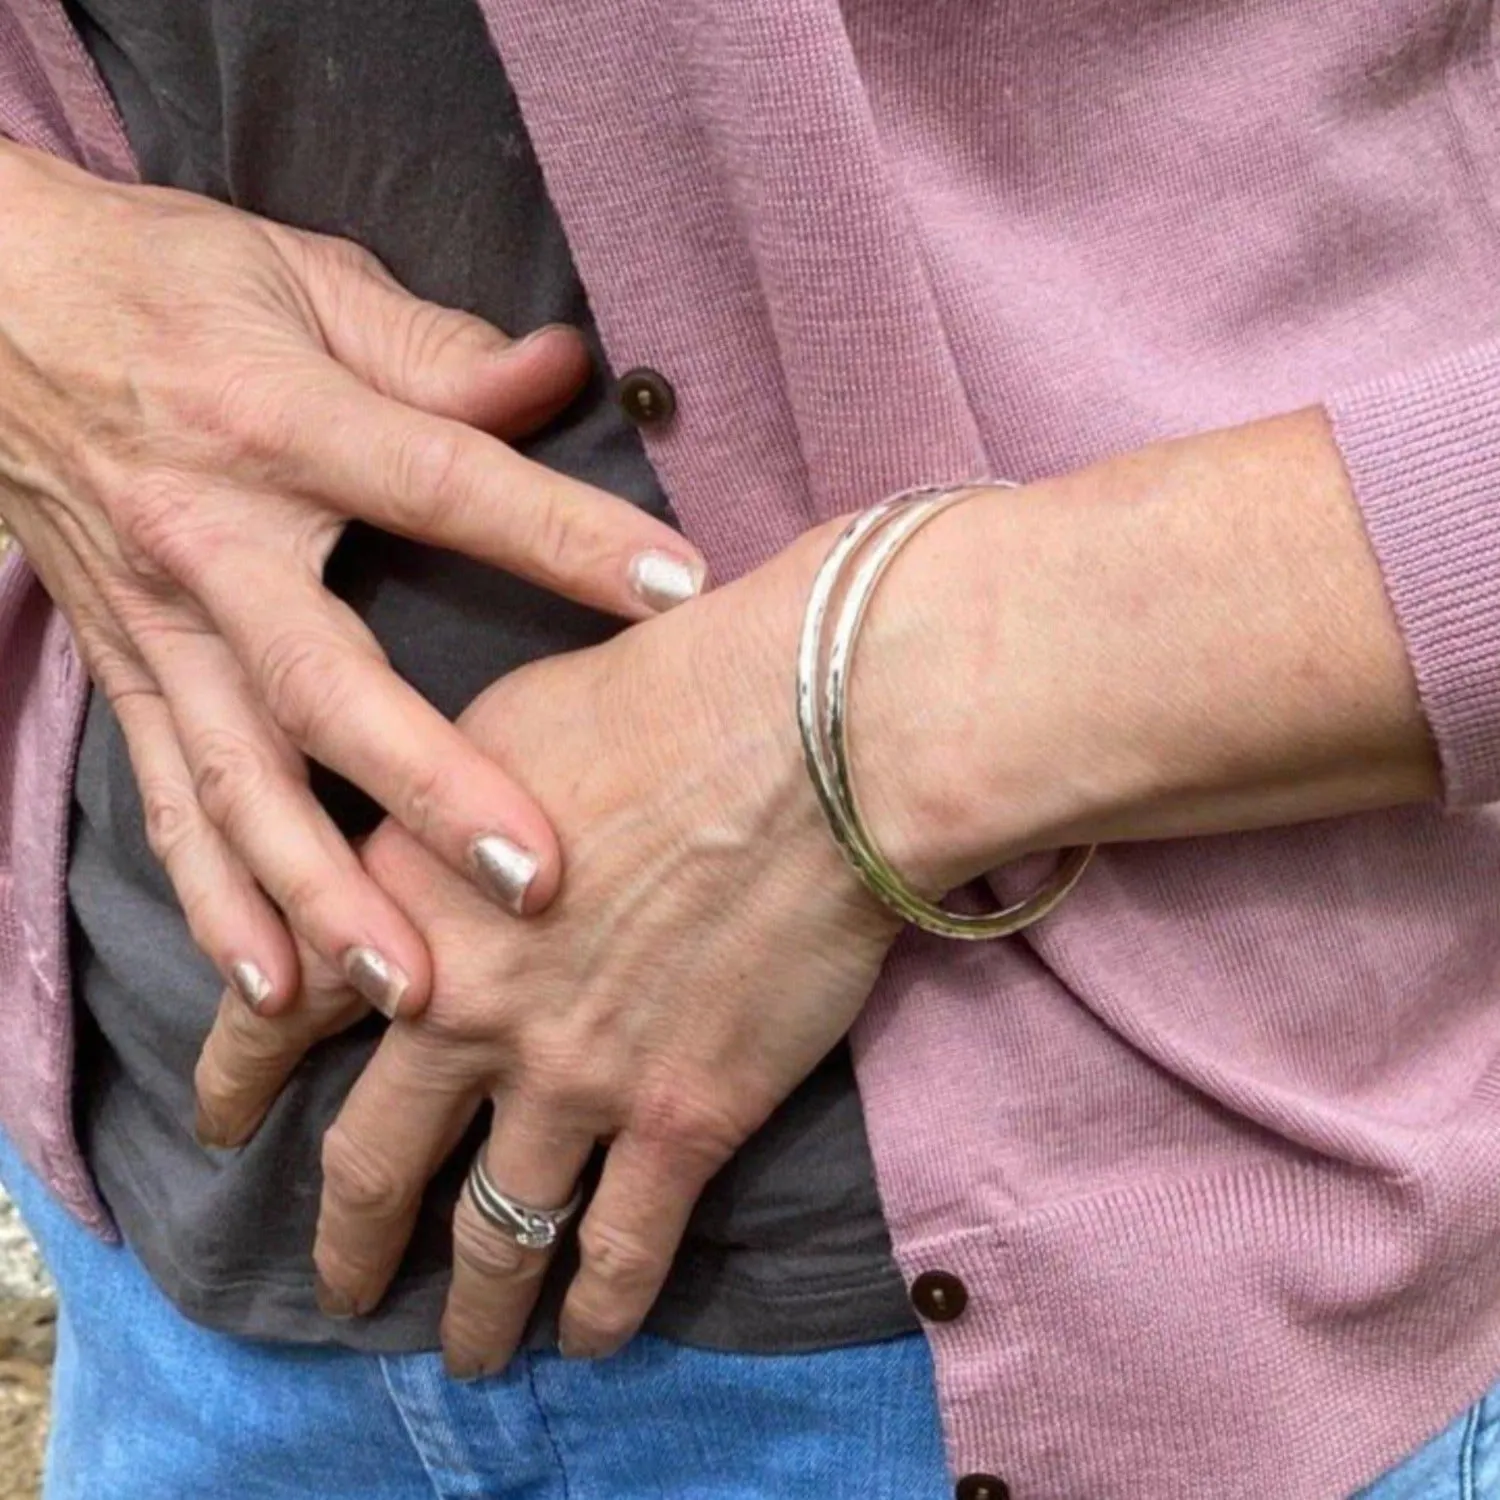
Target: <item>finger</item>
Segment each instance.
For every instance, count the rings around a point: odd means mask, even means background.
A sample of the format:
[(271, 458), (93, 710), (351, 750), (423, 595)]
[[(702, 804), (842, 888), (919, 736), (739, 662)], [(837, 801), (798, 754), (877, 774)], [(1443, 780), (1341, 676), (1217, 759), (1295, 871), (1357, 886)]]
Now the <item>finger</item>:
[(372, 254), (348, 242), (300, 233), (302, 279), (312, 299), (326, 348), (331, 356), (380, 393), (411, 406), (512, 438), (521, 436), (559, 413), (589, 378), (591, 359), (586, 342), (575, 329), (553, 324), (517, 341), (478, 317), (423, 300), (406, 290)]
[(33, 560), (56, 597), (70, 599), (69, 620), (93, 680), (108, 699), (120, 725), (140, 793), (148, 842), (167, 874), (197, 945), (247, 1002), (272, 1012), (285, 1006), (297, 990), (299, 980), (294, 945), (280, 917), (203, 813), (182, 757), (176, 731), (155, 676), (124, 636), (75, 555), (66, 553)]
[(299, 391), (297, 408), (285, 418), (292, 431), (283, 476), (297, 491), (382, 529), (458, 551), (523, 577), (547, 589), (628, 619), (644, 618), (686, 601), (701, 591), (706, 573), (700, 554), (673, 529), (627, 501), (524, 458), (498, 440), (471, 427), (384, 399), (350, 376)]
[(111, 702), (123, 732), (142, 799), (148, 843), (166, 871), (198, 947), (216, 966), (241, 1005), (268, 1017), (280, 1014), (291, 1002), (299, 986), (299, 968), (292, 940), (283, 922), (242, 861), (237, 858), (201, 808), (167, 703), (155, 690), (122, 693)]
[(725, 1157), (699, 1150), (670, 1151), (626, 1132), (617, 1137), (609, 1151), (598, 1189), (579, 1229), (580, 1265), (565, 1299), (559, 1322), (559, 1346), (565, 1357), (602, 1358), (622, 1347), (637, 1331), (659, 1295), (695, 1205), (710, 1177), (722, 1166)]
[(323, 1189), (314, 1253), (319, 1276), (319, 1303), (333, 1317), (363, 1316), (377, 1306), (402, 1260), (428, 1182), (461, 1139), (483, 1100), (483, 1090), (458, 1074), (431, 1043), (421, 1040), (409, 1024), (399, 1023), (388, 1031), (323, 1140)]
[(265, 718), (238, 663), (218, 636), (184, 630), (156, 636), (150, 643), (151, 663), (169, 704), (198, 803), (299, 936), (367, 1000), (386, 1015), (413, 1014), (426, 1004), (432, 970), (425, 944), (399, 907), (373, 880), (301, 776), (301, 758), (288, 755), (286, 745)]
[[(458, 1380), (495, 1373), (509, 1361), (520, 1341), (553, 1252), (524, 1247), (510, 1234), (485, 1219), (466, 1190), (455, 1212), (453, 1279), (440, 1333), (447, 1369)], [(484, 1151), (485, 1167), (494, 1186), (523, 1205), (543, 1209), (560, 1208), (571, 1199), (595, 1144), (594, 1133), (518, 1093), (497, 1098), (494, 1128)]]
[(250, 1140), (303, 1057), (317, 1043), (346, 1029), (368, 1013), (368, 1003), (310, 953), (303, 962), (304, 986), (291, 1010), (274, 1018), (248, 1010), (231, 991), (226, 991), (195, 1068), (198, 1140), (205, 1146), (236, 1148)]
[[(232, 569), (215, 567), (202, 580), (204, 602), (252, 673), (258, 695), (282, 729), (310, 756), (364, 790), (433, 852), (499, 904), (517, 915), (538, 912), (553, 898), (560, 881), (561, 855), (544, 813), (501, 768), (392, 670), (376, 642), (356, 614), (307, 575), (295, 575), (273, 557), (240, 555)], [(275, 622), (266, 628), (250, 624), (234, 603), (249, 588), (257, 598), (256, 622)]]

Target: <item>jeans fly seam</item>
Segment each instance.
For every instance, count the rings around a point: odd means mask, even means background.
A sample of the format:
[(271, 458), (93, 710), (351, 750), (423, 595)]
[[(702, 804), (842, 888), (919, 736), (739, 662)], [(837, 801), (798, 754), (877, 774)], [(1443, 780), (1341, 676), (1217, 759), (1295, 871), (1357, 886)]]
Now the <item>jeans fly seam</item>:
[(391, 1378), (390, 1364), (386, 1356), (378, 1356), (382, 1378), (386, 1391), (412, 1447), (432, 1487), (436, 1500), (444, 1500), (442, 1487), (428, 1459), (424, 1444), (420, 1441)]
[(554, 1434), (547, 1410), (538, 1388), (536, 1373), (536, 1359), (528, 1356), (526, 1364), (526, 1378), (543, 1432), (554, 1459), (562, 1486), (563, 1500), (572, 1500), (572, 1493), (561, 1447)]
[(1475, 1477), (1477, 1437), (1482, 1403), (1477, 1403), (1467, 1412), (1460, 1448), (1460, 1490), (1461, 1500), (1479, 1500)]

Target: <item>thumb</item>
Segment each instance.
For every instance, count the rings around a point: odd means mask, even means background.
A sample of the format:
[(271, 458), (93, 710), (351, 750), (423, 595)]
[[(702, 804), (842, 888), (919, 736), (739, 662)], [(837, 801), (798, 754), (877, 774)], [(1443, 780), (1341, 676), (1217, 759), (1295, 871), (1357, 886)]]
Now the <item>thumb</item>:
[(544, 424), (568, 405), (589, 377), (592, 356), (578, 330), (549, 324), (517, 342), (479, 317), (417, 298), (400, 285), (375, 257), (351, 242), (300, 234), (302, 276), (328, 353), (375, 390), (401, 403), (509, 438), (519, 437)]

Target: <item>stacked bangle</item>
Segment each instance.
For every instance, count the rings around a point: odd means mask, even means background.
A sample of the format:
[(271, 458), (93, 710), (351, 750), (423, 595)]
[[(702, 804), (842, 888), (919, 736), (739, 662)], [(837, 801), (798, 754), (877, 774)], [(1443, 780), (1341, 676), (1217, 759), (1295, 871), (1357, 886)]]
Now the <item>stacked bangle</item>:
[[(852, 782), (847, 736), (847, 695), (860, 629), (874, 593), (895, 555), (929, 520), (972, 493), (975, 486), (913, 488), (856, 517), (839, 536), (815, 578), (804, 618), (797, 663), (797, 713), (807, 765), (821, 805), (842, 852), (869, 890), (913, 925), (945, 937), (975, 941), (1016, 933), (1050, 913), (1072, 890), (1095, 852), (1093, 846), (1063, 850), (1056, 870), (1039, 889), (1021, 901), (984, 915), (966, 915), (948, 911), (915, 892), (882, 854), (865, 824)], [(1014, 487), (999, 481), (981, 481), (984, 485)]]

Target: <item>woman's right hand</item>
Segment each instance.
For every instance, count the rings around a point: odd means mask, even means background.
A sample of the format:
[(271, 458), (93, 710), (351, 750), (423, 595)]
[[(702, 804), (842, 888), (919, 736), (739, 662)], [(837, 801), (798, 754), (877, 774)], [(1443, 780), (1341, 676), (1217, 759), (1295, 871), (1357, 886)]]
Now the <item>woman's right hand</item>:
[(487, 894), (515, 911), (539, 911), (558, 889), (561, 856), (544, 814), (503, 772), (396, 675), (361, 621), (322, 586), (322, 567), (350, 519), (472, 556), (627, 619), (649, 616), (701, 587), (703, 564), (682, 537), (627, 502), (545, 470), (505, 445), (565, 407), (587, 374), (589, 355), (576, 332), (554, 327), (516, 344), (481, 320), (412, 298), (364, 250), (173, 191), (111, 185), (49, 158), (0, 142), (0, 514), (70, 623), (89, 671), (120, 719), (143, 795), (152, 846), (167, 868), (199, 944), (252, 1006), (272, 1015), (296, 996), (300, 975), (290, 930), (387, 1014), (420, 1010), (431, 982), (426, 947), (402, 913), (371, 879), (308, 788), (305, 756), (345, 776)]

